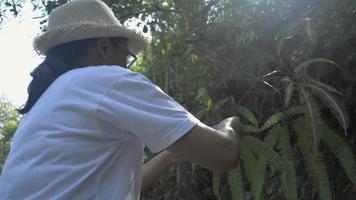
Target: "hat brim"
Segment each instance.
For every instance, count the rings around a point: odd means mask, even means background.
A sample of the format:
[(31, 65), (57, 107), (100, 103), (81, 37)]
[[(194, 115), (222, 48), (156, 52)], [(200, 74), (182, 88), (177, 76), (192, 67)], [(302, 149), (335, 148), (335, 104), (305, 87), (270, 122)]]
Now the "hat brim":
[(148, 44), (148, 39), (138, 32), (132, 29), (129, 29), (123, 26), (119, 25), (105, 25), (94, 23), (82, 23), (78, 24), (73, 24), (58, 28), (54, 29), (36, 37), (33, 42), (33, 47), (36, 52), (40, 55), (46, 55), (47, 51), (51, 48), (57, 45), (73, 41), (92, 38), (111, 37), (121, 37), (128, 38), (128, 48), (132, 53), (137, 54)]

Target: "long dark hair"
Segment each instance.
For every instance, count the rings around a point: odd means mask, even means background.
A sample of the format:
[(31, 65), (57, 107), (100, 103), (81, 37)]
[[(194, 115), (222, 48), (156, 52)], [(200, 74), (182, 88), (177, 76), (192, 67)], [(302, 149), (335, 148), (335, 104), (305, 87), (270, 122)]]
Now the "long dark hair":
[(33, 78), (29, 85), (27, 90), (28, 94), (28, 99), (24, 106), (18, 110), (19, 113), (24, 114), (30, 111), (33, 106), (37, 101), (40, 97), (47, 89), (52, 83), (57, 78), (61, 75), (70, 70), (76, 68), (75, 65), (84, 58), (87, 52), (87, 48), (90, 42), (97, 40), (95, 38), (89, 39), (79, 40), (62, 44), (54, 47), (50, 49), (47, 53), (45, 60), (36, 68), (30, 73)]

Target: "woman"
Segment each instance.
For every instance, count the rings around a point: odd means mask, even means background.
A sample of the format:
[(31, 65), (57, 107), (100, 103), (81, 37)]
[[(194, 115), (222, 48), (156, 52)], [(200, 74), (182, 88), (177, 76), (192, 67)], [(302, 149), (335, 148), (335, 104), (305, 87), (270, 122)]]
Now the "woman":
[[(34, 40), (34, 48), (46, 57), (43, 63), (32, 72), (33, 79), (28, 88), (29, 96), (25, 105), (20, 111), (24, 116), (14, 136), (10, 153), (3, 169), (0, 181), (0, 199), (101, 199), (105, 200), (116, 199), (124, 200), (139, 199), (140, 191), (148, 187), (165, 169), (179, 160), (189, 161), (212, 170), (226, 171), (236, 166), (239, 160), (239, 138), (234, 129), (238, 124), (238, 119), (234, 117), (226, 119), (216, 126), (217, 130), (203, 124), (145, 77), (127, 69), (127, 58), (139, 52), (147, 42), (141, 35), (120, 25), (111, 10), (100, 0), (76, 0), (57, 8), (49, 16), (48, 31)], [(159, 154), (143, 166), (143, 150), (145, 146), (151, 151)]]

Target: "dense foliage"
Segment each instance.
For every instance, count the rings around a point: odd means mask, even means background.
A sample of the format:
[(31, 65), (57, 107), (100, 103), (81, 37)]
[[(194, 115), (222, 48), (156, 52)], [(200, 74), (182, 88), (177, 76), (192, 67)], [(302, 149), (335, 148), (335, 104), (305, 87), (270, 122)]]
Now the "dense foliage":
[(0, 96), (0, 173), (3, 166), (5, 160), (10, 149), (10, 145), (11, 139), (18, 125), (19, 119), (19, 115), (15, 109), (15, 107), (4, 97)]
[[(355, 153), (356, 107), (354, 99), (356, 95), (356, 2), (352, 0), (181, 0), (174, 1), (169, 0), (105, 0), (123, 23), (137, 18), (145, 22), (137, 25), (145, 32), (150, 31), (153, 40), (145, 50), (134, 69), (146, 75), (154, 82), (207, 124), (213, 124), (226, 117), (234, 115), (240, 116), (243, 123), (242, 132), (242, 161), (240, 166), (228, 173), (221, 174), (211, 173), (194, 165), (188, 164), (180, 165), (169, 170), (152, 189), (144, 194), (142, 199), (329, 199), (356, 199), (356, 170)], [(35, 9), (42, 9), (45, 15), (57, 6), (63, 4), (67, 0), (54, 0), (38, 1), (32, 0)], [(10, 0), (6, 8), (14, 8)]]

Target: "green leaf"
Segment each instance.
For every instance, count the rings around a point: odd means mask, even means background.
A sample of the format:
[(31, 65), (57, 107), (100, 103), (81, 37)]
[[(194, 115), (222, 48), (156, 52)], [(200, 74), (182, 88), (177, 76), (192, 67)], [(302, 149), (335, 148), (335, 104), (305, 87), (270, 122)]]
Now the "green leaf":
[(311, 131), (309, 126), (306, 126), (305, 120), (299, 119), (294, 126), (296, 132), (298, 137), (298, 145), (301, 151), (303, 156), (306, 163), (307, 170), (313, 181), (313, 185), (317, 186), (318, 192), (321, 200), (331, 200), (332, 198), (331, 194), (330, 181), (329, 181), (324, 161), (322, 155), (318, 152), (316, 156), (313, 155), (312, 147), (311, 136), (309, 132)]
[[(258, 157), (262, 157), (262, 156), (266, 158), (268, 163), (278, 172), (282, 172), (282, 171), (284, 167), (283, 159), (273, 150), (274, 149), (264, 142), (254, 137), (247, 135), (245, 135), (241, 140), (241, 148), (243, 144), (248, 145), (249, 149), (253, 150), (253, 151)], [(242, 154), (242, 149), (241, 152)]]
[(263, 188), (263, 186), (265, 179), (265, 170), (267, 165), (266, 158), (264, 155), (254, 153), (254, 148), (250, 146), (250, 145), (247, 140), (243, 140), (241, 143), (241, 155), (243, 162), (244, 167), (246, 174), (251, 186), (252, 193), (254, 197), (254, 199), (259, 199)]
[(258, 122), (255, 116), (252, 111), (248, 108), (240, 105), (238, 105), (235, 107), (238, 113), (240, 114), (253, 125), (256, 127), (258, 127)]
[(321, 126), (322, 138), (322, 142), (326, 144), (331, 150), (334, 153), (340, 164), (343, 168), (346, 174), (355, 186), (356, 184), (356, 161), (355, 156), (352, 151), (351, 147), (346, 143), (342, 137), (333, 130), (324, 124)]
[(242, 125), (242, 131), (245, 133), (256, 133), (260, 132), (260, 129), (257, 127), (250, 125)]
[(286, 165), (285, 169), (286, 171), (285, 176), (281, 178), (281, 182), (283, 191), (287, 199), (288, 200), (296, 200), (297, 198), (297, 184), (295, 166), (292, 149), (290, 142), (289, 132), (287, 127), (283, 126), (284, 127), (276, 126), (275, 130), (273, 131), (278, 131), (279, 133), (279, 141), (277, 147), (282, 150), (281, 151), (282, 157), (285, 161)]
[(311, 89), (310, 92), (321, 99), (334, 115), (338, 121), (343, 128), (346, 136), (347, 134), (347, 130), (349, 122), (348, 115), (345, 109), (336, 96), (331, 94), (325, 90), (318, 86), (311, 84), (301, 84), (304, 86)]
[(221, 174), (218, 172), (213, 172), (213, 181), (212, 179), (213, 185), (213, 194), (218, 198), (216, 199), (221, 200), (220, 192), (221, 178)]
[(261, 132), (269, 128), (283, 120), (294, 115), (302, 114), (302, 112), (301, 107), (293, 107), (291, 108), (285, 112), (278, 112), (274, 114), (268, 119), (266, 121), (262, 126), (260, 129)]
[(287, 200), (293, 200), (297, 199), (296, 180), (296, 174), (294, 166), (294, 164), (292, 156), (292, 151), (291, 146), (289, 142), (289, 133), (287, 128), (285, 127), (281, 127), (278, 125), (271, 128), (264, 140), (267, 145), (273, 148), (277, 143), (278, 145), (278, 149), (281, 149), (282, 155), (282, 159), (284, 160), (285, 166), (285, 173), (283, 173), (278, 177), (280, 180), (283, 192)]
[(228, 177), (228, 181), (231, 193), (232, 193), (232, 199), (235, 200), (243, 200), (244, 198), (244, 191), (243, 184), (241, 178), (241, 168), (239, 164), (238, 167), (235, 168), (229, 172)]
[(321, 82), (309, 77), (306, 78), (306, 83), (307, 83), (319, 86), (320, 87), (327, 91), (335, 93), (339, 95), (342, 95), (342, 93), (338, 91), (338, 90), (331, 86), (327, 84)]
[(18, 121), (16, 120), (10, 120), (6, 122), (1, 129), (1, 131), (4, 137), (8, 138), (12, 138), (13, 134), (15, 133), (18, 126)]
[(212, 107), (212, 100), (208, 92), (205, 87), (203, 87), (199, 89), (197, 98), (209, 111)]
[(322, 154), (319, 154), (319, 156), (315, 162), (315, 172), (318, 179), (319, 193), (320, 199), (325, 200), (332, 200), (332, 197), (330, 183), (329, 178), (327, 174), (327, 171), (325, 163)]
[(289, 106), (292, 95), (294, 88), (294, 83), (291, 81), (290, 81), (285, 88), (284, 101), (284, 106), (287, 108)]
[(305, 104), (305, 115), (309, 121), (311, 126), (313, 139), (312, 138), (313, 144), (313, 151), (315, 155), (316, 155), (319, 150), (319, 148), (320, 134), (318, 130), (318, 126), (317, 119), (319, 115), (318, 114), (319, 110), (317, 108), (317, 104), (315, 104), (312, 98), (305, 90), (303, 86), (299, 86), (299, 89), (301, 96), (302, 99)]
[(265, 130), (276, 124), (285, 118), (285, 117), (284, 113), (280, 112), (279, 112), (277, 113), (276, 113), (269, 117), (270, 118), (266, 120), (266, 121), (261, 128), (261, 131)]
[(296, 67), (294, 71), (296, 72), (294, 73), (301, 73), (303, 69), (304, 70), (309, 66), (316, 63), (325, 63), (330, 64), (337, 67), (338, 68), (340, 68), (340, 66), (333, 61), (323, 58), (318, 58), (316, 59), (311, 59), (304, 62)]

